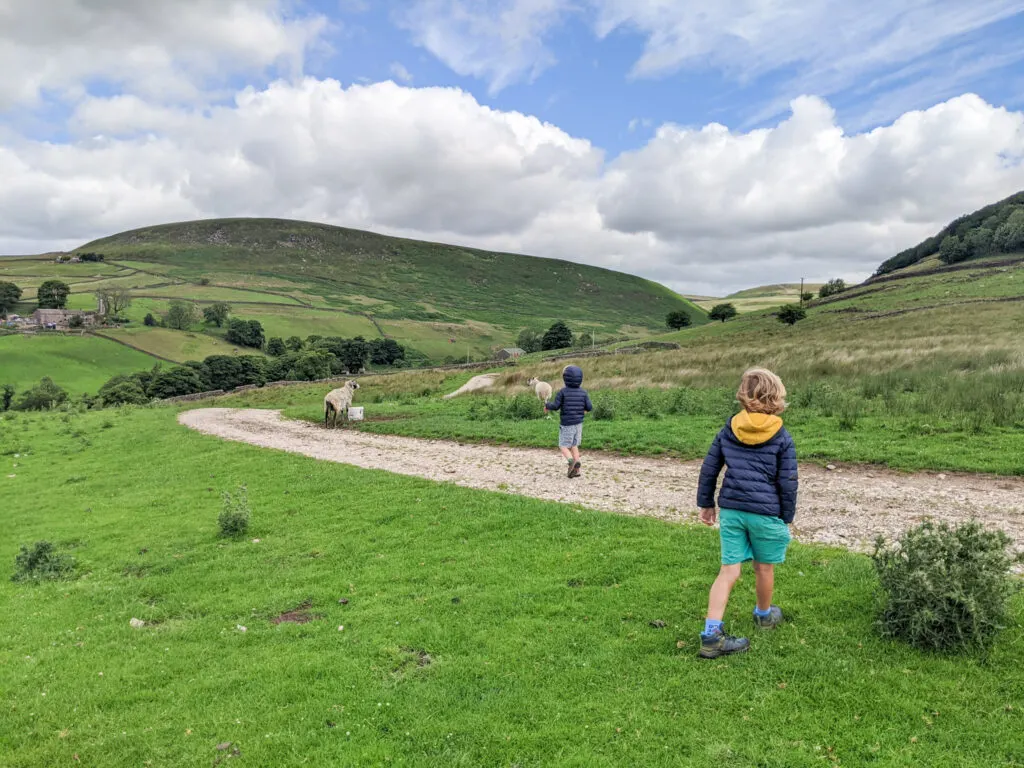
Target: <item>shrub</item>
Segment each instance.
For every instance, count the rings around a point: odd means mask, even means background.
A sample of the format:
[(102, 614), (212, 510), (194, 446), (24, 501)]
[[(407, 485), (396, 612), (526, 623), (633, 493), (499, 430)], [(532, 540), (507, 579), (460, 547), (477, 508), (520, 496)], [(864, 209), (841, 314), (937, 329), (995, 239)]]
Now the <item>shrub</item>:
[(539, 400), (534, 396), (523, 393), (515, 396), (508, 403), (506, 413), (508, 418), (514, 420), (528, 420), (541, 418), (544, 416), (543, 407)]
[(827, 281), (819, 290), (819, 298), (826, 298), (843, 292), (847, 290), (847, 286), (844, 280), (838, 278)]
[(137, 381), (128, 379), (119, 382), (105, 389), (101, 396), (102, 404), (106, 407), (128, 404), (137, 405), (143, 405), (149, 402), (149, 399)]
[(811, 292), (805, 292), (801, 294), (801, 302), (805, 302), (804, 303), (812, 301), (814, 298), (814, 294)]
[(14, 385), (6, 384), (0, 389), (0, 411), (6, 412), (10, 410), (15, 391)]
[(247, 497), (247, 486), (240, 486), (234, 495), (228, 492), (223, 492), (223, 508), (218, 518), (218, 524), (221, 536), (226, 537), (241, 537), (248, 531), (251, 513)]
[(790, 304), (780, 307), (777, 317), (780, 322), (791, 325), (795, 324), (806, 317), (807, 313), (803, 307), (795, 304)]
[(73, 315), (69, 320), (68, 324), (69, 328), (74, 329), (78, 329), (83, 328), (85, 324), (84, 319), (81, 315)]
[(147, 313), (143, 321), (145, 326), (149, 327), (153, 327), (157, 325), (157, 322), (155, 318), (152, 313)]
[(987, 531), (979, 522), (973, 521), (955, 527), (927, 522), (905, 532), (894, 547), (886, 547), (883, 539), (879, 537), (872, 557), (881, 587), (878, 627), (884, 636), (901, 639), (920, 649), (944, 651), (986, 650), (1007, 622), (1009, 600), (1017, 588), (1010, 576), (1011, 558), (1006, 551), (1011, 539), (1002, 531)]
[(602, 399), (594, 404), (594, 409), (592, 415), (593, 419), (597, 421), (612, 421), (615, 417), (615, 411), (613, 405), (609, 399)]
[(65, 402), (68, 397), (67, 392), (57, 385), (48, 377), (44, 377), (39, 384), (23, 394), (15, 407), (23, 411), (48, 410), (58, 406)]
[(684, 328), (690, 326), (692, 321), (688, 314), (681, 310), (676, 310), (669, 313), (666, 317), (666, 324), (669, 328), (678, 329)]
[(74, 569), (74, 559), (69, 556), (58, 554), (54, 546), (51, 542), (45, 540), (36, 542), (31, 548), (21, 544), (20, 550), (15, 559), (15, 571), (11, 579), (16, 582), (27, 581), (57, 580), (69, 578)]

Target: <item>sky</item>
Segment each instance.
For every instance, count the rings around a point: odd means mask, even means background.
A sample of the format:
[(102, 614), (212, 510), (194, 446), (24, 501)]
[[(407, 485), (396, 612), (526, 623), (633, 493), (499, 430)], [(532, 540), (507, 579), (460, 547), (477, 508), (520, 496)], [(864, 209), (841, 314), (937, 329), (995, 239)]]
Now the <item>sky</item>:
[(924, 239), (956, 217), (1024, 188), (1024, 0), (861, 0), (229, 0), (0, 0), (0, 254), (57, 251), (130, 228), (207, 217), (266, 216), (318, 221), (404, 236), (565, 259), (637, 273), (684, 293), (717, 296), (763, 283), (864, 279), (886, 258)]

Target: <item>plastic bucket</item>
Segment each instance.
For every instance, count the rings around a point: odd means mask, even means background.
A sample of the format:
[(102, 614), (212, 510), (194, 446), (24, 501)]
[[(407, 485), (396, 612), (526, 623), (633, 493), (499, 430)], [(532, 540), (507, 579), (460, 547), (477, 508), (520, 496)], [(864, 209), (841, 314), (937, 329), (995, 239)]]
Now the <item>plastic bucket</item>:
[(360, 421), (364, 420), (364, 407), (350, 407), (348, 410), (348, 418), (353, 421)]

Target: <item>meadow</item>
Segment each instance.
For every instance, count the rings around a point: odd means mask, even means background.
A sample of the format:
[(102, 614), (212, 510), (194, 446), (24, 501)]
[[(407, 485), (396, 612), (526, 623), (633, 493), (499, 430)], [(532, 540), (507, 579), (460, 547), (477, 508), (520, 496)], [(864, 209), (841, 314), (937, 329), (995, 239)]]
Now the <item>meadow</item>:
[(0, 336), (0, 385), (11, 384), (20, 392), (38, 383), (43, 376), (48, 376), (75, 396), (94, 392), (113, 375), (151, 368), (156, 361), (150, 356), (111, 341), (91, 336), (41, 334), (36, 336), (16, 335)]
[[(5, 534), (0, 541), (0, 562), (10, 569), (19, 545), (47, 538), (78, 561), (74, 580), (33, 585), (0, 580), (0, 609), (9, 617), (0, 636), (0, 765), (212, 765), (238, 750), (244, 763), (256, 765), (771, 765), (872, 764), (896, 766), (1018, 765), (1024, 762), (1024, 710), (1021, 706), (1024, 600), (1014, 600), (1016, 620), (985, 659), (925, 654), (879, 638), (873, 628), (875, 578), (867, 557), (797, 544), (780, 574), (778, 599), (793, 619), (774, 633), (755, 635), (749, 655), (711, 662), (696, 659), (696, 638), (718, 554), (715, 532), (362, 470), (210, 439), (177, 426), (173, 407), (96, 412), (0, 415)], [(221, 493), (247, 485), (253, 525), (245, 539), (225, 540), (216, 535)], [(730, 626), (747, 632), (753, 584), (749, 574), (736, 589)], [(276, 622), (297, 609), (308, 623)]]

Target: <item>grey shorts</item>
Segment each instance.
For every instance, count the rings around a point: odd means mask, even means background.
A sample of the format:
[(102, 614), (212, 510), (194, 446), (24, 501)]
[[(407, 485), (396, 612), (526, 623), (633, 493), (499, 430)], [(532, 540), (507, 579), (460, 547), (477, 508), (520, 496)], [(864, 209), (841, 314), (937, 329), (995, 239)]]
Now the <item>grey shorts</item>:
[(559, 439), (558, 443), (559, 447), (572, 447), (581, 445), (583, 425), (582, 423), (569, 426), (560, 426), (559, 431)]

